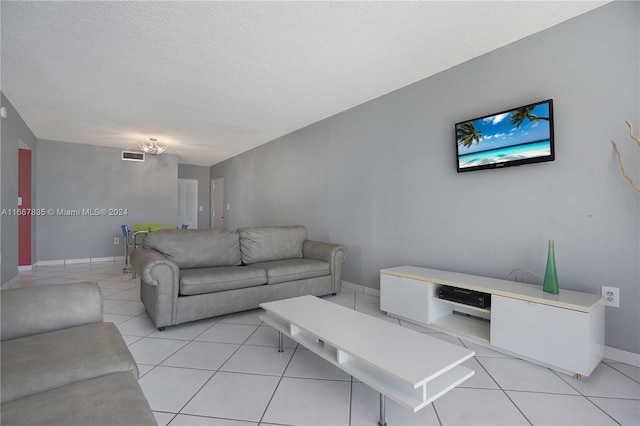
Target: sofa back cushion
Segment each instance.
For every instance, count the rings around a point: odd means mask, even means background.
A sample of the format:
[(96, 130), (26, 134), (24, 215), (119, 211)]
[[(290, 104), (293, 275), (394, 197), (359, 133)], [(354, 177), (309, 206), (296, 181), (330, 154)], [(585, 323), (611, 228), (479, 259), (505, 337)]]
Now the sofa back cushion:
[(233, 266), (241, 264), (241, 259), (238, 232), (211, 228), (207, 229), (163, 230), (152, 232), (144, 236), (143, 247), (154, 249), (175, 261), (179, 268), (183, 269), (222, 266)]
[(240, 237), (240, 247), (243, 264), (249, 264), (277, 260), (299, 258), (303, 258), (302, 246), (307, 237), (307, 229), (303, 226), (297, 225), (286, 227), (263, 227), (241, 228), (238, 229)]

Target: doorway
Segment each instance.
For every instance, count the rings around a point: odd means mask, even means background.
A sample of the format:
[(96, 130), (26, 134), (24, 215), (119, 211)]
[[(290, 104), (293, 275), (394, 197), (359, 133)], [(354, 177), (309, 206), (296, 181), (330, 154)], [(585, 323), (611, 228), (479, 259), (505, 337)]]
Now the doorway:
[[(28, 149), (18, 149), (18, 209), (25, 210), (32, 208), (32, 199), (31, 195), (32, 185), (31, 179), (32, 173), (32, 151)], [(18, 263), (19, 267), (30, 267), (32, 264), (32, 247), (31, 243), (32, 239), (32, 214), (25, 214), (23, 215), (18, 215)]]
[(189, 229), (198, 229), (198, 181), (195, 179), (178, 179), (178, 226), (187, 225)]
[(220, 177), (211, 180), (211, 223), (213, 227), (224, 229), (224, 177)]

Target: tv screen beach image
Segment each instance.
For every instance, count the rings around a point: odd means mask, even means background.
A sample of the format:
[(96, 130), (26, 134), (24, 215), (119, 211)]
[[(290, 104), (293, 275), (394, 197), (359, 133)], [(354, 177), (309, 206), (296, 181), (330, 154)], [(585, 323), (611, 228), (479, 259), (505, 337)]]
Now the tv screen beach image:
[(551, 156), (551, 137), (550, 106), (549, 100), (540, 103), (518, 108), (502, 113), (456, 124), (456, 131), (459, 169), (464, 168)]

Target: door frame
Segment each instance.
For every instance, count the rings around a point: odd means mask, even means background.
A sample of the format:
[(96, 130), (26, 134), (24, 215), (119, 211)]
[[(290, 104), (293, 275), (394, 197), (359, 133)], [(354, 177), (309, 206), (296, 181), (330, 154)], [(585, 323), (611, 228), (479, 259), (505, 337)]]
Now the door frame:
[(187, 182), (191, 184), (195, 184), (195, 197), (193, 201), (193, 212), (195, 212), (193, 219), (196, 223), (189, 223), (189, 229), (197, 229), (199, 225), (198, 215), (199, 211), (198, 204), (198, 179), (178, 178), (178, 219), (181, 219), (181, 223), (177, 223), (179, 228), (184, 224), (187, 223), (181, 215), (182, 208), (181, 191), (181, 182)]
[(222, 176), (217, 178), (211, 179), (211, 227), (215, 227), (223, 229), (225, 228), (224, 223), (224, 176)]

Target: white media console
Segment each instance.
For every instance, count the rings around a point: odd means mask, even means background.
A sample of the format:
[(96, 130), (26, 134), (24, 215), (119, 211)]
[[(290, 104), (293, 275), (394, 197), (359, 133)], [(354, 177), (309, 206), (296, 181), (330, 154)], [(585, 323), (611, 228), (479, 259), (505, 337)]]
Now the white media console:
[[(604, 305), (600, 295), (591, 294), (561, 289), (559, 294), (544, 293), (541, 286), (452, 272), (408, 266), (396, 267), (380, 271), (380, 308), (390, 315), (457, 336), (577, 377), (590, 375), (602, 359), (604, 351)], [(491, 307), (479, 308), (438, 298), (438, 291), (442, 285), (491, 294)]]

